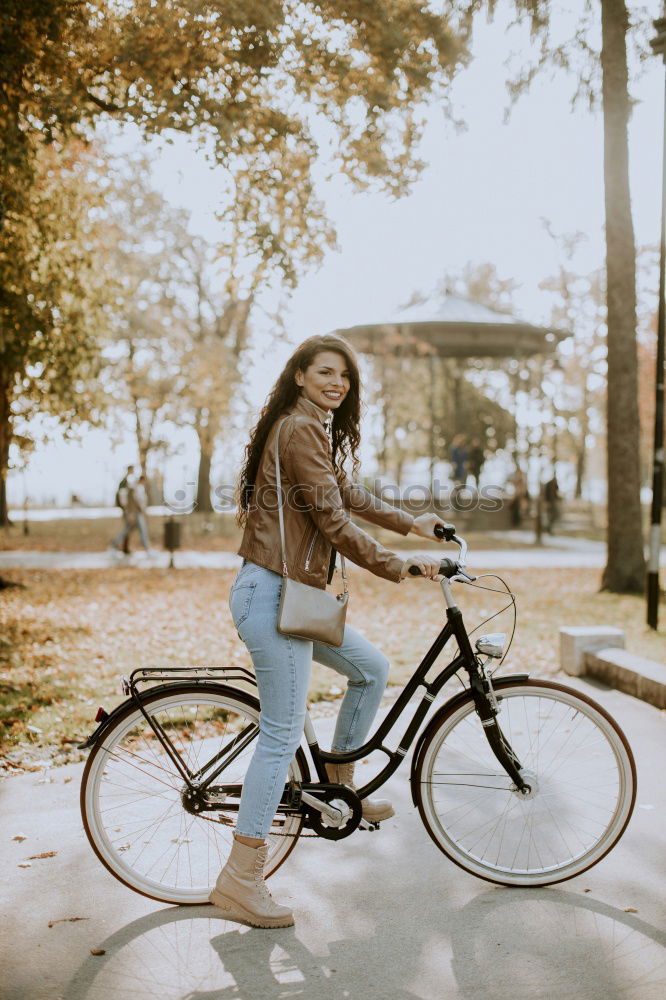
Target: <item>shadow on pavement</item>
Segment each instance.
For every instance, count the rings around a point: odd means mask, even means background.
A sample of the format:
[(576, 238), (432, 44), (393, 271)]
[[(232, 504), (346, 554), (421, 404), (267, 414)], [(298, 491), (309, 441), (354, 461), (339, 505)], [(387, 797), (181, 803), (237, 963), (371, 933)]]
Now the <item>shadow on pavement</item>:
[(359, 892), (358, 900), (349, 898), (349, 884), (344, 885), (345, 905), (367, 909), (364, 931), (335, 939), (309, 921), (297, 921), (296, 929), (256, 930), (220, 918), (211, 907), (169, 908), (144, 916), (98, 943), (105, 955), (86, 957), (63, 994), (63, 1000), (99, 1000), (118, 996), (159, 1000), (283, 1000), (300, 997), (321, 1000), (408, 1000), (441, 996), (522, 1000), (533, 997), (622, 1000), (654, 1000), (663, 997), (666, 978), (666, 933), (630, 913), (578, 893), (558, 889), (524, 890), (495, 888), (482, 891), (462, 907), (449, 908), (443, 900), (439, 920), (423, 920), (418, 889), (396, 909), (378, 908)]

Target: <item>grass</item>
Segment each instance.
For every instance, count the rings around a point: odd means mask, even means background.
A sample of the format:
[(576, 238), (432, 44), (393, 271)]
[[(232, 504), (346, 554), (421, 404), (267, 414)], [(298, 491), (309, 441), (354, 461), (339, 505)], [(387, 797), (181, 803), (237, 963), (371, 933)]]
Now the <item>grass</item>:
[[(106, 570), (5, 571), (4, 577), (16, 585), (4, 590), (0, 610), (0, 732), (4, 749), (1, 760), (8, 769), (71, 761), (83, 756), (73, 745), (92, 730), (98, 704), (110, 711), (121, 699), (119, 677), (137, 666), (175, 666), (201, 664), (251, 665), (249, 656), (235, 629), (228, 608), (228, 595), (234, 572), (199, 569), (173, 571), (116, 567)], [(562, 625), (618, 624), (626, 630), (628, 649), (662, 661), (666, 659), (666, 632), (649, 632), (644, 625), (644, 600), (638, 597), (598, 593), (599, 571), (518, 569), (505, 572), (518, 601), (518, 631), (502, 672), (526, 670), (542, 676), (558, 672), (558, 628)], [(390, 684), (404, 684), (443, 622), (443, 611), (440, 588), (422, 579), (393, 584), (351, 567), (349, 622), (386, 653), (392, 663)], [(505, 595), (461, 586), (457, 593), (470, 629), (507, 603)], [(312, 701), (336, 699), (344, 682), (329, 670), (314, 663), (311, 688)], [(511, 618), (507, 610), (480, 631), (511, 630)], [(479, 582), (497, 587), (495, 578)]]

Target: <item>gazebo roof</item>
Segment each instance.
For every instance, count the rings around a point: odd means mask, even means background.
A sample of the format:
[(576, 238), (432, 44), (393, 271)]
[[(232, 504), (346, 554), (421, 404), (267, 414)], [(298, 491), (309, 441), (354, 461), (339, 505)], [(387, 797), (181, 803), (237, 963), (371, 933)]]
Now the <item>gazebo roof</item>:
[(393, 317), (379, 322), (361, 324), (332, 332), (347, 338), (362, 353), (379, 354), (403, 344), (404, 335), (432, 348), (442, 357), (523, 357), (554, 352), (559, 342), (572, 334), (566, 331), (540, 327), (524, 322), (509, 314), (497, 311), (479, 303), (452, 295), (434, 302), (427, 301), (408, 306)]

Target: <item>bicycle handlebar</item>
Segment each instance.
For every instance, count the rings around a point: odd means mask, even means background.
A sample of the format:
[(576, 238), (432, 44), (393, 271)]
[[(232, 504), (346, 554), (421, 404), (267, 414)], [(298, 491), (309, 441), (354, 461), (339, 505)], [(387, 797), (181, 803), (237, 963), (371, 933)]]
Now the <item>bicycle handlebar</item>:
[[(459, 566), (457, 562), (449, 558), (445, 558), (440, 562), (440, 566), (438, 573), (443, 576), (450, 578), (459, 572)], [(409, 567), (408, 572), (411, 575), (423, 575), (418, 566), (413, 565)]]
[[(442, 526), (436, 525), (434, 531), (436, 536), (445, 540), (454, 542), (458, 545), (460, 550), (458, 560), (448, 558), (441, 559), (439, 574), (449, 579), (457, 574), (465, 564), (467, 551), (467, 544), (465, 540), (455, 534), (455, 526), (451, 524), (446, 524)], [(417, 566), (410, 566), (408, 572), (411, 575), (424, 575)]]

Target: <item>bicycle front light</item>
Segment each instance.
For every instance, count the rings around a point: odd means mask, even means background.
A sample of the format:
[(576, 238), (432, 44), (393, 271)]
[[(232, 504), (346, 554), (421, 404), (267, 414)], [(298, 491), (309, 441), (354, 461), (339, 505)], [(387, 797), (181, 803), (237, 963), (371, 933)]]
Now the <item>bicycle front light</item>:
[(503, 654), (506, 640), (506, 633), (489, 633), (480, 637), (475, 644), (477, 651), (481, 654), (494, 658), (501, 658)]

